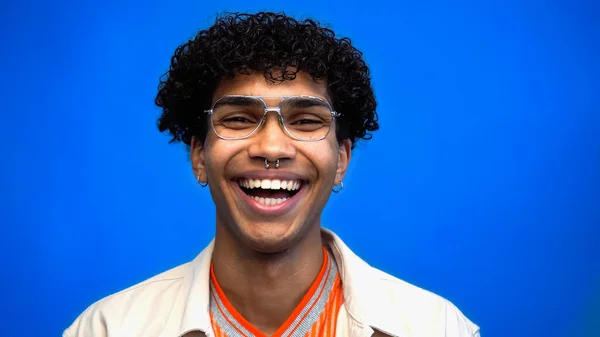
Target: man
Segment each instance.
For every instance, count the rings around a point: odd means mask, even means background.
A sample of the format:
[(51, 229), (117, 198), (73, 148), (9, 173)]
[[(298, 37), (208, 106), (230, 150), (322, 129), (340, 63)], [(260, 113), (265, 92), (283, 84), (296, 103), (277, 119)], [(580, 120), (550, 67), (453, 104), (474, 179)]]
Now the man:
[(333, 232), (321, 228), (320, 215), (331, 193), (341, 190), (353, 147), (359, 139), (370, 139), (369, 133), (378, 129), (376, 106), (367, 66), (349, 40), (336, 38), (332, 31), (311, 20), (299, 21), (282, 14), (260, 13), (256, 14), (229, 14), (218, 18), (214, 25), (177, 49), (169, 71), (162, 80), (156, 102), (163, 110), (158, 124), (160, 131), (169, 131), (173, 142), (183, 142), (188, 146), (194, 173), (199, 184), (209, 188), (216, 207), (216, 234), (213, 242), (194, 260), (99, 301), (87, 309), (64, 333), (64, 337), (292, 336), (383, 336), (456, 337), (479, 336), (479, 328), (447, 301), (371, 267), (354, 254)]

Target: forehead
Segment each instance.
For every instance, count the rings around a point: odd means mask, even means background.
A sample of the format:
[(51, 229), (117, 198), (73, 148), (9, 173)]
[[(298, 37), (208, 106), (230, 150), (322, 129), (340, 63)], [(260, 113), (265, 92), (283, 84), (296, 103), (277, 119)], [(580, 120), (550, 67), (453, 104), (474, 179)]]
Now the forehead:
[[(240, 74), (231, 79), (223, 80), (217, 87), (213, 96), (213, 101), (223, 96), (228, 95), (268, 96), (276, 97), (302, 95), (314, 96), (323, 98), (331, 102), (330, 98), (327, 92), (325, 81), (316, 82), (310, 75), (304, 72), (299, 72), (294, 80), (272, 83), (268, 82), (264, 77), (263, 72), (250, 75), (244, 75)], [(279, 102), (275, 98), (272, 102)], [(269, 99), (264, 100), (269, 104)]]

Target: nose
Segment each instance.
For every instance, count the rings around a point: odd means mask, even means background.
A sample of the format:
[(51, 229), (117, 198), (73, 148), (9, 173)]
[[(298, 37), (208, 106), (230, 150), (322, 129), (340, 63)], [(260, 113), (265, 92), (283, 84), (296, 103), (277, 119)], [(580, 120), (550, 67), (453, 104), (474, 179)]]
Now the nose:
[(249, 139), (251, 143), (248, 149), (249, 157), (261, 160), (266, 159), (270, 161), (289, 159), (293, 159), (297, 153), (294, 144), (294, 140), (286, 134), (281, 123), (280, 115), (275, 111), (268, 111), (264, 117), (264, 120), (258, 131)]

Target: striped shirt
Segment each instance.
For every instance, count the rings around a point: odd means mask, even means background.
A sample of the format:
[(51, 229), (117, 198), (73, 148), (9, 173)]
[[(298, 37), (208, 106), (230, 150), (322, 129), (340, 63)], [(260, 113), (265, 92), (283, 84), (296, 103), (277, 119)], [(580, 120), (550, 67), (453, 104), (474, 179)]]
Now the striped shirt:
[[(289, 317), (271, 337), (332, 337), (336, 335), (336, 323), (339, 311), (344, 301), (341, 280), (335, 259), (331, 257), (327, 249), (323, 246), (324, 254), (324, 260), (320, 272), (308, 291)], [(235, 310), (224, 294), (217, 281), (211, 264), (210, 279), (210, 313), (211, 323), (216, 337), (266, 337), (266, 335), (254, 327)]]

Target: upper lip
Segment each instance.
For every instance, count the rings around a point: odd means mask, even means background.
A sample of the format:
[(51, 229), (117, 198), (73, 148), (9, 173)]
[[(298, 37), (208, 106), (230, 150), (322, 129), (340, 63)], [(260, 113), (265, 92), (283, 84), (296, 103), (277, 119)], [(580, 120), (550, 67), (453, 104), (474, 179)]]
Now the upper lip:
[(263, 170), (261, 171), (249, 171), (235, 175), (235, 179), (234, 177), (233, 180), (244, 179), (257, 179), (261, 180), (266, 179), (272, 180), (276, 179), (283, 180), (297, 180), (306, 181), (307, 179), (300, 175), (292, 172), (280, 171), (267, 171)]

